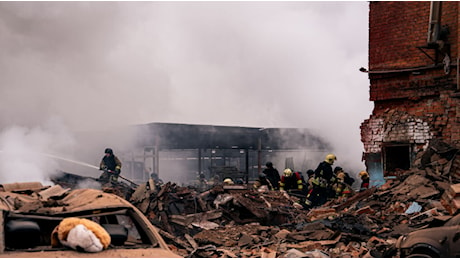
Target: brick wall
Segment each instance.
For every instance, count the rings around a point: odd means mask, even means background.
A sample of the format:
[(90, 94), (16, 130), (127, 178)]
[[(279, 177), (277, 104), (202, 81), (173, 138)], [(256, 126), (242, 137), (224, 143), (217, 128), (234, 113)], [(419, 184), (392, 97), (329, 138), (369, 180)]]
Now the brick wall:
[[(371, 116), (361, 124), (361, 137), (364, 147), (364, 160), (367, 156), (382, 153), (382, 143), (403, 143), (413, 145), (414, 151), (425, 147), (432, 138), (439, 137), (446, 142), (456, 144), (460, 143), (460, 95), (457, 89), (457, 69), (459, 22), (459, 8), (460, 2), (452, 1), (442, 2), (441, 25), (447, 25), (449, 29), (447, 39), (435, 48), (428, 48), (427, 41), (430, 13), (430, 1), (381, 1), (370, 2), (369, 23), (369, 58), (370, 100), (374, 102), (374, 109)], [(450, 58), (450, 62), (445, 62), (446, 57)]]

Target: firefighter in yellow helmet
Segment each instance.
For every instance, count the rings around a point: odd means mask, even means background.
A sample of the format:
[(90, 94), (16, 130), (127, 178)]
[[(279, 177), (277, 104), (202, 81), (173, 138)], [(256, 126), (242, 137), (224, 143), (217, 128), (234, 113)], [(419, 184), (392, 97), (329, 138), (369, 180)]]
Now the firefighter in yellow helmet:
[(225, 178), (223, 181), (224, 185), (234, 185), (234, 181), (230, 178)]
[(327, 154), (325, 159), (325, 163), (326, 162), (331, 165), (333, 165), (334, 161), (338, 160), (337, 159), (335, 155), (331, 153), (329, 154)]
[(335, 197), (335, 193), (332, 189), (332, 185), (335, 181), (335, 176), (332, 167), (333, 163), (338, 159), (334, 154), (331, 153), (326, 155), (325, 160), (319, 163), (319, 164), (315, 171), (315, 177), (312, 182), (314, 188), (310, 190), (307, 196), (305, 203), (307, 207), (313, 207), (322, 205), (327, 202), (328, 197)]
[(347, 200), (345, 199), (354, 195), (354, 192), (352, 188), (349, 184), (346, 183), (345, 178), (346, 180), (346, 176), (345, 172), (341, 171), (337, 173), (337, 180), (335, 184), (333, 184), (334, 189), (336, 193), (336, 199), (337, 197), (340, 201), (345, 200)]
[(359, 175), (362, 181), (360, 188), (360, 191), (363, 191), (368, 189), (370, 184), (370, 178), (369, 174), (365, 171), (364, 170), (360, 172)]
[(303, 189), (302, 179), (299, 172), (293, 172), (291, 169), (287, 168), (283, 171), (283, 175), (281, 176), (279, 188), (280, 190), (284, 190), (288, 191), (291, 190), (295, 190), (302, 191)]

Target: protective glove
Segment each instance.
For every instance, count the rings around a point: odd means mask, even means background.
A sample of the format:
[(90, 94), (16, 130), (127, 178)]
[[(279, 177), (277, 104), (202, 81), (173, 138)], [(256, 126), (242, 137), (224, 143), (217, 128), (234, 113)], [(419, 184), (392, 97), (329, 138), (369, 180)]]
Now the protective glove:
[(110, 180), (112, 180), (110, 181), (114, 183), (118, 182), (118, 175), (111, 175)]

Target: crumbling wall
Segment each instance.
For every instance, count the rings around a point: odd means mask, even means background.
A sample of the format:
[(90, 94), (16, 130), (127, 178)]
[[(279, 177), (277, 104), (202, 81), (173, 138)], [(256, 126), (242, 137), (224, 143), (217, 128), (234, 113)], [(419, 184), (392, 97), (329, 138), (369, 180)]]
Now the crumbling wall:
[(392, 109), (380, 116), (373, 116), (364, 122), (361, 128), (363, 133), (362, 136), (362, 140), (364, 144), (365, 150), (371, 153), (380, 153), (381, 151), (382, 143), (387, 142), (402, 142), (425, 145), (432, 137), (433, 134), (430, 132), (429, 123), (424, 120), (424, 118), (416, 117), (409, 114), (405, 111), (399, 111)]
[(365, 121), (361, 127), (362, 135), (362, 139), (366, 153), (365, 157), (368, 170), (371, 174), (371, 186), (378, 186), (385, 183), (383, 169), (381, 162), (373, 163), (371, 162), (376, 160), (371, 158), (370, 154), (374, 154), (373, 158), (377, 157), (377, 160), (381, 160), (382, 147), (386, 143), (404, 143), (412, 145), (412, 150), (415, 152), (425, 148), (433, 136), (433, 134), (430, 130), (429, 123), (423, 118), (411, 115), (405, 111), (398, 111), (394, 109), (389, 109), (380, 115), (371, 115), (371, 118)]

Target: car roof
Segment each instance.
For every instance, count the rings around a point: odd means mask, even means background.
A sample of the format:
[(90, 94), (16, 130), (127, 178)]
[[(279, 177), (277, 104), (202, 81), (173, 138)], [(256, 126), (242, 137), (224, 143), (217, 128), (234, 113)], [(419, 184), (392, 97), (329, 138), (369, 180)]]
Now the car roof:
[(32, 213), (42, 215), (49, 215), (70, 214), (74, 212), (102, 210), (106, 209), (109, 210), (124, 208), (133, 208), (134, 206), (122, 198), (114, 194), (103, 192), (102, 190), (90, 189), (63, 189), (58, 185), (43, 188), (38, 189), (5, 191), (0, 191), (0, 209), (6, 211), (11, 211), (17, 213)]
[[(172, 252), (159, 233), (156, 227), (152, 225), (146, 217), (134, 206), (129, 202), (115, 194), (105, 192), (101, 190), (85, 188), (86, 189), (63, 189), (60, 185), (48, 186), (41, 186), (34, 183), (24, 183), (26, 184), (0, 185), (0, 210), (7, 211), (10, 216), (14, 218), (21, 217), (31, 218), (58, 219), (71, 216), (81, 216), (83, 215), (92, 216), (96, 214), (117, 214), (121, 212), (130, 211), (134, 214), (149, 238), (153, 241), (157, 242), (161, 250), (156, 248), (130, 250), (130, 252), (124, 254), (122, 249), (119, 254), (124, 256), (139, 257), (145, 257), (158, 255), (169, 257), (181, 257)], [(94, 257), (101, 257), (110, 256), (108, 252), (103, 252)], [(13, 254), (2, 254), (7, 257), (13, 255), (20, 258), (20, 254), (17, 255)], [(60, 251), (56, 252), (55, 257), (60, 257)], [(51, 256), (50, 252), (46, 253), (42, 255)], [(76, 255), (67, 253), (70, 258)]]

